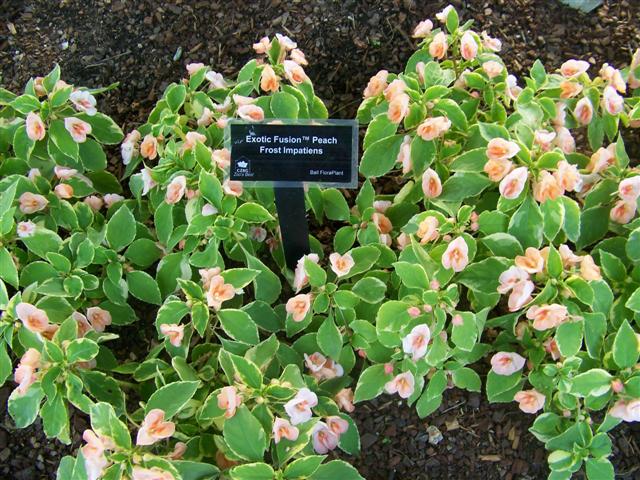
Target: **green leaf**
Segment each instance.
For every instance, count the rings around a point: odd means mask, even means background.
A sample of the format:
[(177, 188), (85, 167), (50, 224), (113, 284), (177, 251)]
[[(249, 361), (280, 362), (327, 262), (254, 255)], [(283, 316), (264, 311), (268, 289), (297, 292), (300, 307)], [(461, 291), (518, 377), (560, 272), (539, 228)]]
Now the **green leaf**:
[(235, 215), (236, 217), (245, 221), (249, 223), (263, 223), (269, 221), (274, 220), (274, 217), (262, 206), (258, 204), (249, 202), (243, 204), (236, 210)]
[(284, 478), (288, 480), (293, 479), (305, 478), (311, 476), (318, 468), (326, 456), (322, 455), (309, 455), (295, 460), (288, 465), (284, 471)]
[(133, 241), (126, 250), (124, 254), (127, 259), (136, 265), (142, 268), (147, 268), (157, 261), (161, 257), (162, 253), (154, 241), (147, 238), (141, 238)]
[(554, 200), (548, 200), (541, 205), (541, 210), (543, 217), (544, 227), (543, 231), (545, 236), (550, 242), (554, 239), (560, 230), (564, 222), (564, 217), (565, 213), (562, 198), (558, 198)]
[(127, 273), (127, 283), (129, 291), (133, 296), (145, 302), (156, 305), (160, 305), (162, 302), (161, 293), (155, 280), (148, 273), (141, 271), (132, 271)]
[(79, 154), (79, 147), (65, 127), (63, 120), (55, 120), (50, 123), (49, 130), (50, 139), (61, 152), (77, 161)]
[(608, 372), (602, 369), (592, 369), (577, 375), (571, 380), (571, 392), (579, 395), (583, 397), (592, 396), (599, 396), (604, 394), (610, 389), (610, 385), (613, 378)]
[(271, 95), (270, 108), (275, 118), (292, 119), (297, 119), (300, 107), (296, 97), (288, 93), (281, 91)]
[(249, 315), (245, 311), (234, 309), (222, 309), (217, 314), (219, 319), (224, 330), (229, 336), (235, 340), (246, 343), (250, 345), (256, 345), (259, 341), (259, 336), (257, 327)]
[(223, 431), (224, 438), (227, 444), (234, 454), (241, 458), (250, 461), (261, 461), (267, 448), (267, 439), (261, 424), (251, 413), (246, 406), (241, 405), (237, 410), (235, 415), (224, 422)]
[(7, 378), (11, 375), (12, 371), (12, 364), (11, 359), (8, 354), (5, 346), (4, 342), (0, 344), (0, 385), (4, 384)]
[(625, 319), (620, 326), (616, 334), (613, 345), (613, 359), (620, 368), (629, 368), (634, 366), (638, 361), (640, 351), (638, 339), (634, 330), (626, 319)]
[(32, 424), (37, 417), (44, 394), (39, 384), (35, 383), (23, 394), (19, 394), (17, 389), (12, 392), (8, 401), (8, 411), (14, 421), (16, 428), (24, 428)]
[(460, 312), (455, 315), (459, 315), (462, 319), (462, 324), (458, 325), (454, 324), (452, 328), (452, 340), (455, 345), (462, 350), (467, 351), (471, 351), (476, 343), (478, 336), (478, 328), (476, 322), (475, 315), (471, 312)]
[(459, 172), (447, 179), (442, 186), (442, 193), (438, 198), (439, 201), (452, 202), (459, 202), (467, 198), (478, 195), (493, 183), (487, 176), (479, 173), (471, 172)]
[(585, 463), (586, 467), (587, 480), (613, 480), (615, 477), (615, 472), (612, 463), (606, 458), (600, 458), (596, 459), (592, 458), (588, 458)]
[(488, 400), (493, 403), (502, 403), (514, 401), (513, 400), (515, 393), (521, 389), (523, 382), (521, 371), (508, 376), (499, 375), (492, 371), (490, 371), (487, 376), (486, 389)]
[(523, 248), (532, 247), (539, 247), (543, 239), (543, 217), (539, 207), (531, 195), (527, 195), (523, 203), (513, 215), (509, 223), (508, 232), (518, 239)]
[(357, 282), (353, 287), (352, 292), (365, 302), (370, 303), (380, 303), (384, 298), (386, 290), (386, 284), (379, 279), (374, 277), (365, 277)]
[(15, 288), (18, 288), (19, 281), (18, 280), (18, 272), (15, 264), (12, 257), (8, 251), (5, 247), (0, 247), (0, 277), (7, 283), (11, 285)]
[(94, 358), (98, 354), (99, 348), (97, 343), (87, 338), (79, 338), (70, 342), (66, 348), (67, 363), (86, 362)]
[(343, 339), (341, 334), (335, 324), (332, 317), (327, 317), (318, 330), (317, 335), (317, 343), (323, 353), (333, 359), (338, 359), (342, 348)]
[[(219, 477), (219, 470), (216, 466), (209, 463), (199, 462), (185, 460), (175, 461), (175, 460), (171, 462), (181, 476), (181, 480), (208, 480)], [(107, 479), (103, 477), (104, 480), (109, 480)]]
[(385, 373), (385, 368), (383, 364), (376, 364), (368, 367), (363, 371), (358, 380), (354, 396), (354, 401), (359, 402), (373, 399), (381, 394), (384, 389), (386, 383), (392, 379), (391, 375)]
[(228, 472), (233, 480), (273, 480), (275, 477), (275, 473), (272, 467), (264, 463), (253, 463), (236, 466)]
[(357, 471), (354, 467), (341, 460), (334, 460), (322, 465), (309, 477), (309, 480), (365, 480)]
[(625, 251), (630, 260), (631, 260), (635, 263), (640, 263), (640, 227), (631, 232), (627, 240)]
[(136, 235), (136, 223), (135, 218), (127, 206), (122, 205), (114, 215), (109, 220), (106, 229), (106, 238), (111, 248), (117, 251), (121, 250), (133, 242)]
[(477, 392), (481, 392), (481, 380), (478, 374), (473, 370), (467, 367), (463, 367), (452, 371), (452, 379), (456, 387), (465, 389), (469, 391)]
[(201, 382), (195, 381), (178, 381), (166, 385), (155, 391), (149, 399), (145, 407), (145, 414), (154, 409), (162, 409), (165, 413), (165, 420), (169, 419), (182, 410), (190, 399), (193, 397)]
[(494, 255), (500, 257), (513, 258), (517, 255), (522, 255), (523, 249), (518, 240), (512, 235), (500, 232), (497, 232), (480, 239)]
[(252, 362), (243, 357), (229, 353), (228, 354), (234, 367), (243, 382), (253, 388), (257, 389), (262, 387), (263, 380), (263, 376), (259, 368)]
[(344, 197), (340, 191), (334, 188), (330, 188), (322, 191), (323, 203), (325, 214), (329, 220), (340, 220), (345, 221), (349, 219), (350, 212), (349, 211), (349, 207)]
[(404, 137), (403, 135), (393, 135), (379, 140), (372, 144), (369, 148), (365, 150), (360, 163), (360, 171), (363, 176), (368, 177), (378, 177), (383, 175), (390, 171), (394, 166)]
[(366, 150), (371, 145), (377, 141), (395, 134), (399, 126), (389, 120), (387, 114), (384, 112), (375, 116), (368, 126), (365, 135), (363, 143), (363, 149)]
[(606, 235), (609, 225), (609, 217), (610, 207), (606, 206), (589, 208), (583, 211), (580, 218), (581, 233), (576, 245), (577, 250), (581, 250), (585, 247), (598, 241)]
[(110, 144), (108, 145), (118, 144), (123, 140), (124, 134), (118, 125), (109, 117), (103, 113), (97, 112), (95, 115), (91, 116), (84, 114), (78, 115), (82, 120), (90, 124), (92, 128), (92, 136), (102, 144)]
[(558, 326), (556, 330), (555, 339), (562, 356), (569, 357), (576, 355), (582, 346), (583, 332), (583, 324), (580, 320), (573, 322), (565, 322)]
[(164, 96), (169, 107), (174, 113), (178, 112), (178, 111), (183, 104), (186, 98), (186, 86), (181, 84), (171, 84), (167, 89)]
[(482, 147), (466, 151), (453, 160), (450, 165), (450, 169), (455, 172), (482, 172), (487, 161), (486, 148)]
[(410, 288), (416, 288), (425, 289), (428, 287), (429, 283), (427, 275), (424, 269), (420, 264), (405, 262), (395, 262), (393, 265), (397, 274), (400, 278), (403, 284)]

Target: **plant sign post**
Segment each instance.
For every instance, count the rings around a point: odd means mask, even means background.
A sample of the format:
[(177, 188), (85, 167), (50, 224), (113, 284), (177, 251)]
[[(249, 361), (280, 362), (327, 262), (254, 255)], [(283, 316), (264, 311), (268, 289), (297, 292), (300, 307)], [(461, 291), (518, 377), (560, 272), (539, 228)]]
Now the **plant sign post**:
[(275, 200), (286, 262), (290, 268), (295, 268), (297, 261), (310, 250), (304, 196), (304, 184), (328, 187), (355, 188), (357, 184), (358, 125), (356, 120), (315, 120), (301, 121), (273, 120), (267, 123), (253, 123), (232, 121), (227, 128), (226, 142), (231, 154), (229, 180), (240, 181), (246, 186), (274, 188)]

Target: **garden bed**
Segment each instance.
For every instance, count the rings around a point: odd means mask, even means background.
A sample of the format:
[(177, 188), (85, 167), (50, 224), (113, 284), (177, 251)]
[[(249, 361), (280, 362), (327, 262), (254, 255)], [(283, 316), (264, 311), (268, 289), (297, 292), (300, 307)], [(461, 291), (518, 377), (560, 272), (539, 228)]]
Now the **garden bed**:
[[(117, 80), (121, 86), (102, 97), (99, 110), (110, 115), (127, 131), (144, 122), (153, 106), (168, 84), (183, 75), (185, 63), (201, 61), (229, 76), (255, 54), (249, 46), (261, 36), (283, 30), (296, 40), (310, 61), (309, 75), (316, 83), (318, 96), (326, 101), (330, 118), (354, 118), (367, 80), (381, 68), (399, 72), (416, 45), (409, 35), (419, 19), (432, 18), (446, 3), (400, 2), (297, 2), (290, 5), (277, 1), (254, 3), (238, 2), (237, 10), (212, 2), (177, 2), (161, 6), (153, 2), (67, 2), (13, 2), (1, 12), (0, 65), (4, 87), (18, 91), (33, 74), (47, 73), (55, 61), (61, 64), (67, 82), (95, 87), (105, 86)], [(419, 419), (414, 409), (388, 395), (358, 406), (354, 415), (360, 431), (363, 454), (353, 463), (367, 479), (442, 478), (541, 478), (548, 473), (545, 448), (527, 431), (535, 417), (523, 415), (515, 405), (490, 405), (482, 394), (454, 390), (446, 392), (442, 406), (426, 419)], [(632, 1), (606, 2), (594, 15), (584, 15), (546, 1), (511, 1), (491, 2), (454, 2), (464, 19), (476, 19), (476, 31), (487, 30), (504, 40), (504, 60), (511, 74), (527, 73), (536, 58), (548, 65), (559, 65), (566, 58), (581, 58), (592, 64), (594, 70), (606, 61), (616, 66), (626, 65), (640, 42), (639, 28), (640, 5)], [(46, 439), (39, 424), (22, 431), (12, 430), (10, 417), (3, 411), (3, 424), (0, 428), (0, 474), (21, 478), (55, 478), (55, 469), (62, 455), (73, 454), (81, 442), (81, 433), (88, 425), (82, 415), (72, 417), (72, 444), (68, 448)], [(638, 478), (639, 432), (637, 423), (622, 425), (616, 432), (612, 461), (621, 478)], [(154, 329), (139, 334), (139, 341), (121, 340), (121, 352), (141, 357), (149, 351), (149, 343), (157, 343)], [(334, 229), (327, 223), (311, 232), (330, 246)], [(117, 148), (109, 150), (110, 172), (124, 173)], [(630, 157), (639, 158), (637, 135), (626, 143)], [(394, 193), (396, 186), (392, 180), (378, 180), (381, 192)], [(429, 427), (436, 427), (443, 437), (441, 441), (429, 443)], [(0, 404), (5, 405), (9, 392), (6, 387), (0, 390)]]

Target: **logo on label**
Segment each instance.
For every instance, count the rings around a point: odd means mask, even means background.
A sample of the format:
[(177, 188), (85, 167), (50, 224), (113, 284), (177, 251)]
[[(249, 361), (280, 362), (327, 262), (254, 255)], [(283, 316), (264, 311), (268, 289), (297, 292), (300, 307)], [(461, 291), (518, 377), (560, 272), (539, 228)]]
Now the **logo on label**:
[(254, 173), (251, 172), (250, 163), (246, 158), (242, 157), (242, 158), (238, 160), (235, 164), (235, 169), (234, 176), (241, 177), (250, 178), (254, 176)]

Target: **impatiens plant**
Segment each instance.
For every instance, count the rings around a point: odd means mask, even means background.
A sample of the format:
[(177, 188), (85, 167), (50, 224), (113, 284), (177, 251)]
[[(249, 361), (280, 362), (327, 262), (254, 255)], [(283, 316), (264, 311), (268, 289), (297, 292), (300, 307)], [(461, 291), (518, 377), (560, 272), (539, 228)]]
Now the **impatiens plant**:
[[(520, 86), (499, 58), (500, 41), (459, 22), (457, 11), (450, 6), (438, 15), (442, 28), (425, 19), (414, 31), (421, 44), (402, 73), (377, 72), (366, 87), (357, 118), (366, 126), (360, 170), (364, 180), (352, 200), (336, 189), (306, 188), (306, 207), (316, 223), (338, 224), (330, 246), (311, 236), (311, 250), (292, 270), (286, 269), (272, 190), (229, 181), (230, 152), (225, 146), (225, 126), (232, 120), (256, 122), (327, 118), (327, 111), (305, 72), (306, 58), (289, 37), (263, 38), (253, 46), (259, 58), (249, 61), (233, 80), (202, 64), (187, 65), (187, 78), (169, 85), (144, 124), (125, 136), (110, 118), (98, 112), (94, 95), (101, 93), (61, 83), (59, 69), (29, 82), (22, 96), (0, 89), (0, 382), (12, 375), (17, 384), (7, 405), (17, 427), (26, 427), (41, 417), (46, 435), (69, 444), (71, 414), (88, 414), (91, 424), (76, 455), (63, 458), (57, 477), (74, 480), (121, 479), (360, 479), (359, 473), (345, 461), (326, 458), (335, 448), (356, 456), (360, 448), (358, 429), (349, 415), (360, 402), (382, 395), (398, 395), (425, 417), (438, 410), (447, 387), (486, 392), (490, 402), (518, 402), (522, 411), (538, 415), (530, 431), (549, 449), (550, 478), (562, 480), (584, 466), (589, 479), (613, 478), (610, 432), (621, 421), (640, 421), (640, 220), (636, 219), (640, 176), (627, 154), (620, 130), (640, 123), (640, 51), (624, 71), (605, 64), (593, 78), (586, 62), (571, 59), (550, 73), (537, 61)], [(121, 359), (110, 348), (135, 327), (153, 337), (150, 348)], [(128, 189), (108, 171), (104, 145), (119, 144)]]

